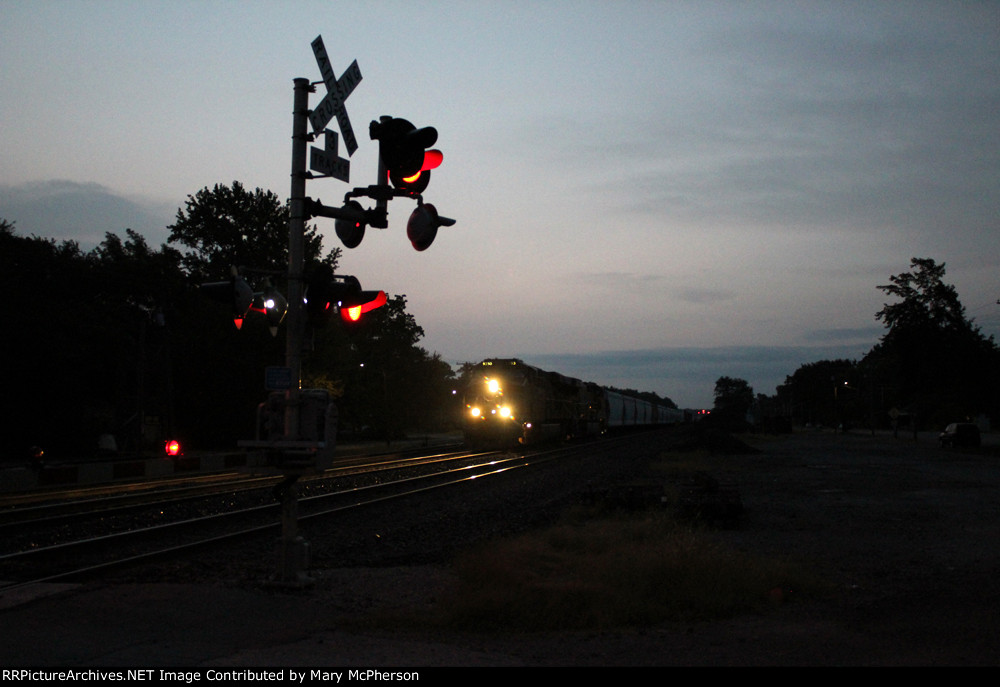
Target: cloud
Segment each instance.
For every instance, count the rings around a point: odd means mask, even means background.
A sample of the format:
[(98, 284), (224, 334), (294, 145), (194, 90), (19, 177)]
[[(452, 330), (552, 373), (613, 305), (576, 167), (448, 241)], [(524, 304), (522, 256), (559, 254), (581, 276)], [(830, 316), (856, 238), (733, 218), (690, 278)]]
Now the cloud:
[(805, 341), (827, 342), (834, 341), (852, 341), (857, 340), (873, 342), (879, 339), (885, 332), (884, 327), (871, 326), (867, 327), (824, 329), (818, 329), (806, 332), (802, 335)]
[(698, 305), (704, 305), (727, 301), (731, 300), (738, 295), (735, 291), (711, 288), (684, 287), (677, 289), (677, 297), (682, 301)]
[(141, 234), (153, 245), (165, 242), (168, 236), (166, 226), (172, 222), (177, 208), (145, 199), (129, 199), (98, 183), (82, 183), (65, 180), (52, 180), (13, 185), (0, 185), (0, 218), (14, 222), (18, 234), (28, 236), (32, 235), (61, 241), (68, 240), (76, 241), (86, 251), (100, 243), (108, 232), (120, 235), (130, 228)]
[[(958, 244), (969, 250), (984, 231), (992, 230), (1000, 198), (997, 171), (1000, 160), (1000, 134), (994, 114), (1000, 109), (1000, 87), (984, 54), (997, 54), (986, 42), (997, 34), (973, 25), (996, 26), (996, 14), (985, 9), (955, 18), (951, 10), (921, 3), (904, 12), (871, 6), (863, 13), (833, 5), (812, 8), (828, 20), (799, 21), (793, 16), (778, 19), (751, 7), (748, 20), (710, 32), (692, 46), (699, 82), (617, 115), (615, 122), (583, 122), (555, 128), (554, 140), (577, 154), (561, 156), (584, 174), (580, 182), (586, 190), (617, 198), (622, 213), (707, 228), (726, 225), (766, 227), (784, 231), (829, 231), (831, 227), (849, 230), (862, 237), (886, 228), (905, 228), (946, 249)], [(654, 73), (657, 81), (672, 79), (669, 67)]]

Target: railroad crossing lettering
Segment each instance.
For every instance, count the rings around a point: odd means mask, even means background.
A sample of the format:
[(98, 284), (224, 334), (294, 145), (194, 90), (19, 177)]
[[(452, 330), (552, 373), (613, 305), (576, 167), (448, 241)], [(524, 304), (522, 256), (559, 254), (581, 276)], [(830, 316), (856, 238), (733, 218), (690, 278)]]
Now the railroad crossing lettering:
[(324, 132), (326, 145), (325, 150), (315, 147), (310, 148), (310, 169), (321, 174), (333, 177), (345, 182), (349, 182), (350, 161), (339, 157), (338, 152), (338, 137), (336, 132), (326, 128)]
[(314, 132), (318, 133), (324, 130), (331, 119), (336, 118), (349, 155), (353, 155), (358, 146), (344, 103), (362, 79), (361, 71), (355, 59), (340, 78), (336, 79), (321, 36), (317, 36), (312, 45), (320, 72), (328, 92), (317, 106), (310, 114), (310, 119)]

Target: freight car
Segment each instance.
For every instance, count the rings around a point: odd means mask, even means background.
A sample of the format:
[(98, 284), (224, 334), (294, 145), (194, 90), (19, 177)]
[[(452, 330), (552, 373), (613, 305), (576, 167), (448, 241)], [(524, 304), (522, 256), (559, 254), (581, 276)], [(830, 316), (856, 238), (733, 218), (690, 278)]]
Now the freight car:
[(635, 426), (662, 425), (679, 423), (683, 421), (685, 416), (682, 410), (664, 405), (606, 390), (605, 394), (608, 408), (607, 421), (607, 428), (619, 428)]
[(464, 393), (464, 431), (467, 443), (472, 446), (530, 444), (553, 440), (601, 434), (611, 429), (668, 424), (683, 421), (684, 415), (680, 410), (608, 390), (598, 385), (537, 368), (517, 359), (487, 359), (478, 364), (469, 378)]

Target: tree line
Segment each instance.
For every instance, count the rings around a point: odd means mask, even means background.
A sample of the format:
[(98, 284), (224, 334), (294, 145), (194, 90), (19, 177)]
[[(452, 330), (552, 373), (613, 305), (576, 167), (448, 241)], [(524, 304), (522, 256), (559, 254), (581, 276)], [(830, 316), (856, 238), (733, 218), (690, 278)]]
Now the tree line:
[[(266, 396), (264, 368), (284, 365), (284, 336), (273, 337), (263, 317), (249, 317), (238, 331), (226, 306), (206, 298), (198, 284), (228, 279), (234, 266), (259, 284), (266, 278), (286, 294), (288, 206), (273, 193), (235, 183), (199, 190), (178, 209), (167, 243), (155, 249), (130, 228), (123, 237), (109, 232), (96, 248), (84, 252), (76, 242), (19, 236), (11, 220), (0, 218), (0, 284), (9, 316), (3, 337), (5, 360), (0, 460), (19, 461), (37, 444), (50, 454), (85, 455), (98, 450), (100, 436), (112, 436), (119, 452), (153, 451), (169, 437), (203, 449), (232, 449), (238, 440), (254, 437), (256, 407)], [(879, 342), (860, 360), (828, 360), (802, 365), (770, 396), (756, 394), (745, 380), (720, 376), (715, 387), (714, 418), (737, 426), (749, 416), (762, 423), (884, 427), (898, 421), (933, 428), (959, 419), (997, 416), (1000, 349), (966, 315), (954, 287), (944, 283), (945, 265), (913, 257), (910, 270), (877, 287), (895, 299), (874, 316), (887, 327)], [(453, 392), (461, 383), (448, 363), (418, 345), (425, 333), (406, 309), (406, 295), (392, 295), (385, 306), (367, 314), (359, 327), (342, 327), (338, 321), (312, 331), (303, 364), (303, 388), (327, 388), (339, 402), (341, 435), (393, 439), (412, 429), (431, 430), (452, 427), (460, 400)], [(338, 247), (322, 255), (322, 239), (313, 225), (306, 230), (306, 263), (337, 268), (341, 253)]]
[[(114, 437), (114, 448), (123, 453), (156, 450), (168, 436), (200, 449), (234, 449), (238, 440), (254, 438), (257, 405), (266, 398), (265, 367), (284, 365), (284, 335), (273, 337), (263, 317), (249, 317), (238, 330), (227, 306), (204, 297), (199, 284), (229, 279), (233, 267), (241, 268), (251, 284), (268, 279), (286, 294), (288, 205), (271, 192), (246, 189), (236, 182), (198, 191), (178, 210), (167, 243), (155, 249), (130, 228), (123, 237), (109, 232), (96, 248), (84, 252), (76, 242), (18, 235), (14, 221), (0, 218), (0, 286), (9, 306), (4, 338), (4, 428), (0, 436), (0, 456), (6, 461), (20, 461), (33, 446), (41, 446), (49, 456), (88, 455), (100, 449), (99, 437)], [(454, 410), (454, 375), (449, 364), (418, 346), (425, 333), (406, 310), (406, 295), (392, 295), (384, 306), (367, 314), (357, 327), (343, 327), (338, 319), (312, 331), (303, 364), (303, 387), (328, 389), (338, 400), (343, 433), (390, 439), (413, 427), (432, 429), (446, 423)], [(315, 227), (306, 229), (306, 264), (338, 267), (339, 247), (321, 256), (321, 239)]]
[(887, 304), (874, 315), (886, 328), (879, 341), (859, 360), (824, 360), (799, 366), (772, 395), (755, 395), (745, 380), (721, 377), (715, 387), (716, 406), (728, 419), (740, 421), (748, 415), (763, 427), (789, 427), (793, 424), (838, 427), (940, 429), (950, 422), (990, 420), (999, 416), (1000, 351), (992, 336), (986, 336), (965, 311), (954, 286), (945, 282), (945, 265), (929, 258), (912, 258), (909, 270), (890, 277), (889, 283), (876, 287), (896, 301)]

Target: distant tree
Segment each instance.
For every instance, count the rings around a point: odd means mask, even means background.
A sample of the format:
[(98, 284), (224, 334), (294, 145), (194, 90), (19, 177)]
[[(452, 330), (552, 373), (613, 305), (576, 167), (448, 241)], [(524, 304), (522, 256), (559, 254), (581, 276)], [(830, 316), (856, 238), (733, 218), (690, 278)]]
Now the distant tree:
[(151, 249), (144, 238), (132, 229), (126, 229), (125, 241), (113, 233), (106, 233), (105, 238), (91, 253), (99, 269), (97, 275), (100, 281), (100, 294), (110, 302), (146, 313), (163, 312), (175, 301), (179, 293), (187, 289), (187, 281), (178, 267), (181, 257), (180, 252), (164, 245), (158, 250)]
[(18, 460), (34, 444), (41, 446), (52, 456), (57, 456), (85, 436), (96, 440), (96, 434), (88, 433), (94, 415), (105, 415), (105, 404), (99, 383), (106, 380), (108, 356), (100, 344), (113, 343), (100, 324), (106, 320), (100, 302), (93, 299), (94, 276), (91, 262), (75, 242), (57, 243), (50, 239), (18, 236), (12, 222), (0, 222), (0, 289), (7, 303), (16, 304), (16, 314), (3, 331), (3, 349), (8, 363), (4, 375), (5, 394), (0, 402), (4, 431), (0, 433), (0, 460)]
[(431, 355), (418, 345), (425, 332), (406, 309), (406, 296), (394, 295), (382, 307), (365, 314), (360, 325), (344, 328), (337, 318), (316, 334), (314, 350), (305, 358), (303, 375), (309, 385), (325, 385), (339, 395), (341, 426), (349, 430), (366, 432), (381, 438), (397, 438), (410, 429), (439, 425), (445, 412), (454, 378), (453, 370), (436, 355)]
[(864, 407), (858, 408), (859, 388), (859, 376), (856, 363), (849, 360), (840, 359), (819, 361), (802, 365), (791, 375), (786, 377), (785, 383), (777, 389), (780, 407), (786, 408), (797, 423), (835, 426), (844, 423), (853, 424), (864, 419)]
[(946, 332), (964, 335), (978, 335), (979, 331), (965, 315), (965, 310), (960, 302), (955, 287), (944, 283), (945, 263), (939, 265), (932, 259), (911, 258), (912, 271), (890, 277), (891, 284), (877, 286), (880, 290), (899, 299), (897, 303), (887, 304), (876, 314), (876, 319), (882, 321), (888, 329), (885, 339), (896, 337), (923, 336), (937, 332)]
[(728, 426), (736, 426), (744, 423), (747, 414), (755, 400), (753, 389), (746, 380), (724, 376), (716, 381), (714, 392), (714, 407), (712, 415), (713, 421), (722, 423)]
[(1000, 356), (992, 337), (985, 337), (971, 319), (967, 318), (955, 287), (944, 282), (945, 263), (938, 265), (933, 259), (912, 258), (911, 270), (891, 277), (890, 284), (877, 286), (887, 294), (897, 297), (899, 301), (885, 304), (875, 317), (888, 328), (881, 340), (862, 361), (863, 374), (870, 384), (878, 387), (879, 395), (890, 406), (916, 414), (919, 420), (939, 424), (984, 412), (996, 413), (997, 407), (996, 383), (1000, 380)]
[[(169, 243), (183, 246), (182, 261), (186, 271), (196, 280), (222, 279), (228, 276), (232, 265), (282, 274), (287, 271), (289, 207), (272, 192), (263, 190), (247, 191), (240, 182), (234, 181), (231, 186), (217, 184), (211, 190), (206, 187), (187, 199), (184, 209), (178, 209), (175, 222), (170, 227)], [(305, 262), (321, 260), (322, 239), (315, 227), (308, 227), (305, 236)], [(322, 259), (334, 267), (341, 250), (337, 247)]]
[[(175, 246), (150, 247), (141, 235), (127, 229), (123, 237), (108, 232), (103, 242), (90, 252), (82, 252), (76, 243), (18, 236), (11, 221), (0, 221), (0, 291), (26, 315), (4, 331), (4, 349), (11, 361), (5, 378), (11, 390), (2, 403), (5, 431), (0, 434), (0, 460), (23, 460), (32, 445), (41, 445), (52, 459), (93, 453), (101, 433), (113, 434), (124, 453), (156, 449), (165, 432), (174, 430), (190, 449), (233, 448), (238, 440), (253, 437), (255, 408), (265, 398), (264, 373), (266, 366), (284, 364), (284, 336), (272, 337), (262, 317), (250, 316), (238, 331), (224, 305), (205, 297), (197, 288), (199, 281), (226, 277), (230, 263), (207, 231), (197, 249), (186, 253)], [(394, 296), (386, 306), (366, 315), (366, 325), (349, 333), (336, 317), (316, 338), (315, 350), (307, 355), (304, 373), (306, 384), (332, 389), (345, 401), (340, 417), (371, 425), (387, 436), (440, 423), (453, 376), (450, 366), (417, 346), (424, 331), (406, 310), (406, 297)], [(206, 216), (217, 196), (201, 194), (196, 216)], [(271, 226), (270, 232), (287, 235), (287, 224)], [(323, 259), (335, 266), (338, 250)], [(314, 241), (310, 256), (316, 260), (320, 246)]]

